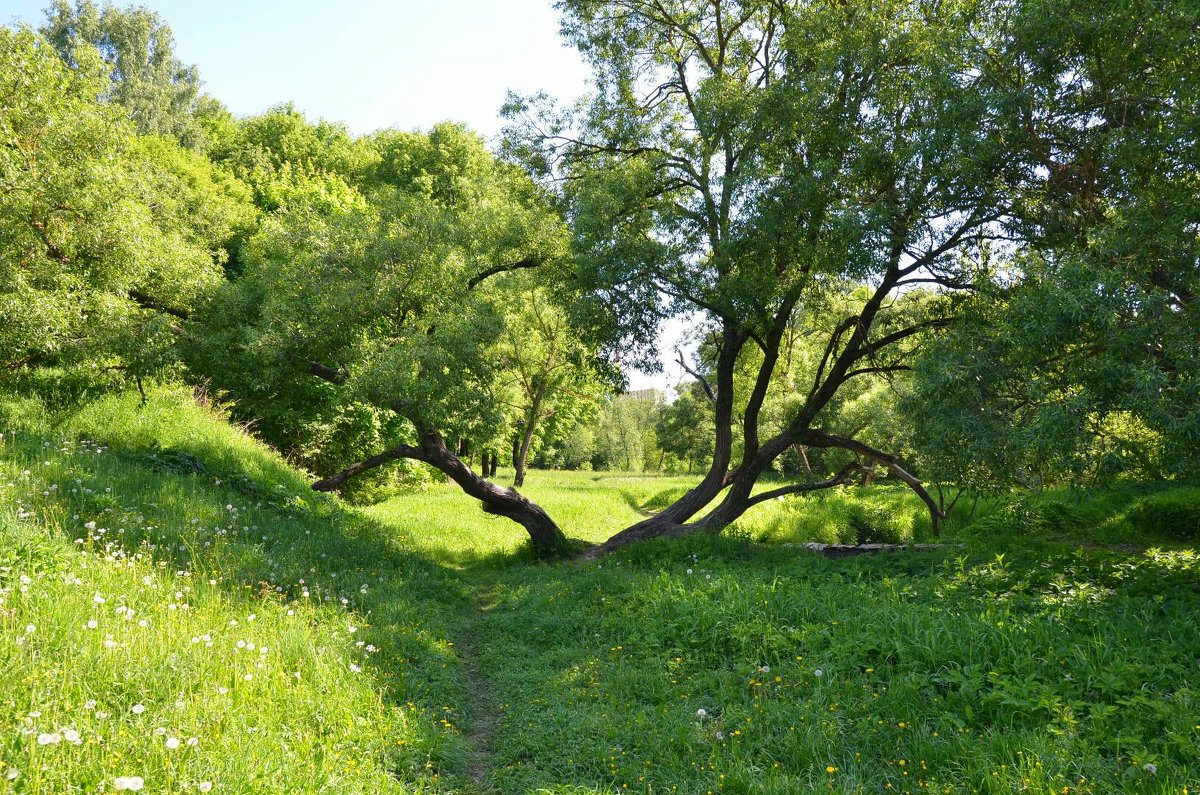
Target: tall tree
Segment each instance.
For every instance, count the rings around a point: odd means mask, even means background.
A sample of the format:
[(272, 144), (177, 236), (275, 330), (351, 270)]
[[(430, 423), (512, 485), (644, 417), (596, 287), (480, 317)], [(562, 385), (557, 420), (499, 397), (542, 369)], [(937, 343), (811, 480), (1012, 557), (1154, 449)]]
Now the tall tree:
[(197, 68), (183, 63), (175, 54), (173, 32), (158, 14), (144, 7), (117, 8), (111, 5), (98, 6), (93, 0), (78, 0), (73, 8), (67, 0), (52, 0), (42, 32), (68, 64), (76, 67), (81, 61), (82, 48), (95, 48), (105, 62), (109, 83), (101, 95), (123, 108), (141, 134), (173, 136), (190, 147), (203, 144), (203, 137), (194, 115), (200, 96), (200, 80)]
[(594, 367), (595, 355), (579, 338), (569, 324), (567, 314), (554, 304), (547, 292), (535, 285), (525, 289), (515, 288), (511, 293), (518, 302), (505, 315), (496, 353), (502, 387), (512, 396), (506, 400), (516, 413), (512, 436), (512, 464), (514, 468), (514, 488), (523, 485), (531, 449), (535, 436), (545, 423), (562, 414), (577, 415), (598, 402), (605, 386)]
[[(827, 412), (841, 390), (861, 377), (906, 368), (914, 337), (948, 320), (936, 314), (891, 324), (896, 295), (921, 283), (966, 288), (974, 275), (971, 254), (998, 230), (1008, 210), (1007, 187), (1024, 177), (1009, 154), (1020, 129), (1006, 112), (1013, 93), (997, 83), (990, 67), (998, 38), (996, 16), (987, 2), (924, 3), (907, 1), (816, 3), (563, 0), (564, 30), (593, 66), (598, 93), (576, 118), (519, 100), (509, 104), (517, 123), (515, 153), (562, 182), (572, 206), (581, 279), (598, 325), (628, 343), (646, 342), (657, 319), (682, 308), (698, 309), (713, 322), (718, 340), (712, 383), (715, 418), (714, 453), (704, 480), (673, 505), (611, 538), (603, 550), (644, 537), (719, 530), (762, 499), (814, 487), (803, 483), (751, 497), (751, 489), (779, 456), (794, 445), (841, 449), (885, 466), (914, 487), (937, 516), (934, 502), (894, 454), (827, 430)], [(779, 370), (781, 345), (795, 311), (837, 304), (829, 298), (864, 282), (871, 290), (856, 310), (829, 323), (811, 382), (799, 390), (780, 429), (764, 438), (762, 408)], [(744, 391), (745, 403), (735, 424), (739, 362), (751, 355), (759, 360)], [(719, 503), (700, 520), (692, 519), (720, 495)]]
[[(566, 232), (538, 189), (517, 169), (492, 157), (478, 137), (456, 125), (441, 125), (428, 134), (383, 135), (374, 142), (378, 166), (352, 184), (339, 175), (304, 169), (274, 192), (280, 204), (246, 246), (242, 271), (195, 319), (200, 349), (190, 358), (197, 372), (210, 374), (218, 386), (231, 379), (228, 388), (252, 415), (270, 417), (276, 428), (295, 439), (313, 420), (325, 424), (353, 414), (367, 417), (380, 428), (371, 438), (385, 448), (320, 480), (313, 488), (333, 491), (355, 477), (401, 458), (424, 462), (444, 473), (481, 502), (485, 511), (521, 522), (539, 548), (558, 548), (565, 539), (551, 517), (514, 490), (492, 484), (460, 458), (458, 440), (493, 440), (505, 423), (505, 366), (496, 350), (505, 326), (505, 310), (521, 301), (524, 287), (509, 275), (538, 266), (552, 267), (565, 256)], [(201, 330), (222, 327), (224, 318), (232, 321), (228, 334), (207, 336)]]

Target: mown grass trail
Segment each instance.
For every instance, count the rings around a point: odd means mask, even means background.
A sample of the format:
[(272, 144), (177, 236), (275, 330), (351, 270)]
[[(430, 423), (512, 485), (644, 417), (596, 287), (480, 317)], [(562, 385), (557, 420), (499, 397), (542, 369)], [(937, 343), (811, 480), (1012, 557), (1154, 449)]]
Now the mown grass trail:
[[(1200, 559), (1188, 545), (1144, 536), (1125, 549), (1088, 548), (1088, 539), (1110, 542), (1127, 497), (1052, 509), (996, 510), (986, 536), (962, 532), (969, 548), (834, 560), (737, 536), (649, 544), (592, 562), (538, 562), (520, 545), (520, 530), (488, 517), (451, 489), (435, 489), (360, 511), (309, 491), (300, 474), (181, 395), (160, 393), (147, 408), (117, 397), (57, 419), (27, 400), (3, 404), (0, 459), (0, 792), (109, 791), (136, 776), (146, 792), (649, 793), (935, 792), (948, 793), (1179, 793), (1200, 791)], [(687, 486), (686, 479), (532, 472), (529, 490), (576, 536), (597, 540)], [(887, 490), (811, 506), (816, 532), (852, 532), (837, 504), (852, 501), (890, 533), (906, 527), (906, 506)], [(788, 519), (806, 511), (780, 503), (750, 517), (742, 531), (795, 541)]]

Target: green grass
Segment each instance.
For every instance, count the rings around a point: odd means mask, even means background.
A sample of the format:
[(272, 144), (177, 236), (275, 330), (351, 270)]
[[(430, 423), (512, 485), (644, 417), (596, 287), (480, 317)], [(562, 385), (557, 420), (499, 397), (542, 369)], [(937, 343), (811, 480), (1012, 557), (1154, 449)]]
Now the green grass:
[[(134, 398), (108, 398), (71, 415), (48, 417), (34, 402), (9, 400), (0, 406), (0, 704), (0, 770), (19, 772), (0, 792), (111, 791), (116, 776), (143, 776), (146, 792), (195, 792), (207, 780), (216, 792), (663, 793), (925, 792), (964, 793), (1179, 793), (1200, 791), (1200, 562), (1189, 542), (1145, 523), (1141, 492), (1057, 493), (980, 505), (975, 523), (951, 522), (952, 539), (968, 547), (831, 560), (786, 544), (895, 530), (922, 537), (919, 503), (888, 486), (759, 505), (729, 536), (650, 543), (589, 563), (534, 561), (518, 528), (487, 516), (453, 488), (440, 486), (359, 511), (307, 490), (305, 478), (209, 411), (167, 391), (140, 408)], [(671, 500), (690, 485), (689, 479), (606, 473), (532, 473), (527, 490), (575, 537), (598, 540)], [(37, 736), (67, 729), (82, 741), (38, 745)]]

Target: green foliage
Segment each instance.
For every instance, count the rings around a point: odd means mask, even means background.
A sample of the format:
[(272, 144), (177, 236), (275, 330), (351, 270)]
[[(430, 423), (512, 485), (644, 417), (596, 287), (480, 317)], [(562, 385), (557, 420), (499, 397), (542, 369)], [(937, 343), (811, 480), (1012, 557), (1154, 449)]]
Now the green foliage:
[(9, 369), (55, 363), (82, 364), (94, 370), (120, 368), (134, 376), (157, 372), (169, 364), (175, 320), (219, 280), (226, 247), (254, 218), (245, 189), (203, 159), (163, 139), (136, 138), (114, 107), (95, 100), (104, 79), (99, 63), (81, 52), (77, 69), (69, 69), (45, 42), (28, 30), (1, 29), (0, 38), (0, 94), (14, 98), (0, 109), (0, 135), (7, 144), (0, 152), (0, 177), (6, 188), (0, 195), (0, 344), (3, 366)]
[(91, 0), (77, 0), (73, 9), (68, 0), (54, 0), (47, 9), (47, 24), (40, 30), (65, 62), (73, 67), (90, 66), (93, 48), (102, 57), (108, 85), (102, 88), (101, 96), (120, 107), (141, 134), (171, 136), (190, 148), (203, 148), (206, 139), (194, 113), (200, 100), (200, 77), (196, 67), (183, 64), (174, 54), (174, 39), (171, 29), (155, 12), (143, 7), (118, 8), (106, 3), (101, 7)]
[(920, 429), (923, 448), (947, 458), (947, 466), (975, 482), (1013, 483), (1104, 482), (1119, 477), (1196, 477), (1200, 436), (1197, 305), (1200, 207), (1195, 176), (1200, 166), (1197, 119), (1199, 46), (1193, 4), (1098, 2), (1084, 10), (1066, 1), (1020, 4), (1009, 21), (1008, 70), (1021, 75), (1031, 104), (1055, 103), (1060, 110), (1027, 118), (1033, 137), (1023, 155), (1038, 176), (1020, 194), (1015, 210), (1025, 244), (967, 306), (954, 332), (927, 350), (917, 371), (918, 388), (909, 416), (925, 415), (932, 401), (940, 407)]

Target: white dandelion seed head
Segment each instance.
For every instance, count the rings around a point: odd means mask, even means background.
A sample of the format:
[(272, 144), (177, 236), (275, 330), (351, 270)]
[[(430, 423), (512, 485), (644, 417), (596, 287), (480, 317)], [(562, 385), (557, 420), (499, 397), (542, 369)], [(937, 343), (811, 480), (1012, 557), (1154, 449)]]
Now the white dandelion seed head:
[(168, 737), (165, 741), (165, 745), (168, 750), (174, 750), (179, 748), (181, 744), (180, 738), (172, 737)]
[(118, 777), (114, 779), (113, 785), (115, 790), (120, 791), (139, 791), (143, 789), (144, 785), (144, 779), (139, 776), (130, 776), (128, 777)]
[(144, 705), (140, 703), (131, 706), (131, 712), (135, 714), (140, 714), (144, 713), (145, 709)]
[(707, 714), (706, 710), (703, 708), (698, 708), (696, 711), (696, 716), (701, 719), (705, 718)]
[(818, 668), (814, 670), (814, 676), (819, 677), (823, 676), (823, 670)]
[(198, 791), (207, 793), (211, 791), (213, 786), (212, 782), (208, 781), (198, 783)]
[(36, 741), (38, 745), (53, 745), (59, 743), (63, 738), (61, 734), (55, 732), (53, 733), (41, 733), (37, 736)]

